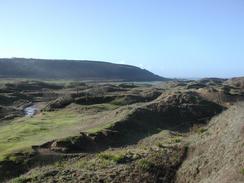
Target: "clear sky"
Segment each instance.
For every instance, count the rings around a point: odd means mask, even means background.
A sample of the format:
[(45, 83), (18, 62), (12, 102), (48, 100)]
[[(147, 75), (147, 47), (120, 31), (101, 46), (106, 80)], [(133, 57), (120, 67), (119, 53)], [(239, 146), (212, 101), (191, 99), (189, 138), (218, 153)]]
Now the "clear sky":
[(135, 65), (149, 70), (162, 76), (171, 77), (228, 77), (244, 75), (244, 0), (0, 0), (0, 57), (48, 58), (55, 59), (75, 59), (98, 60)]

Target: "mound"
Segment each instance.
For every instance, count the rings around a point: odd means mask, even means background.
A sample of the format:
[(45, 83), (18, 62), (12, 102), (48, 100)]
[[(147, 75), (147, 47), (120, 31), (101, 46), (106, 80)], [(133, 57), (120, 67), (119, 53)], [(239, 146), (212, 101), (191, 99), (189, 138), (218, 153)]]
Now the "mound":
[[(71, 104), (71, 103), (75, 103), (81, 105), (88, 105), (101, 104), (110, 103), (119, 106), (134, 104), (134, 103), (147, 102), (151, 101), (157, 98), (161, 93), (161, 92), (154, 89), (140, 93), (134, 94), (127, 93), (115, 94), (106, 94), (102, 95), (98, 93), (100, 92), (94, 91), (96, 89), (91, 88), (85, 92), (75, 93), (76, 94), (67, 95), (60, 97), (48, 103), (43, 110), (44, 111), (52, 111), (58, 109), (63, 108)], [(106, 85), (105, 87), (99, 87), (99, 90), (107, 89)], [(118, 89), (119, 92), (120, 87), (113, 87), (114, 90)]]
[(240, 88), (244, 89), (244, 77), (236, 77), (238, 78), (233, 78), (229, 80), (226, 81), (226, 83), (236, 87), (239, 88)]
[(2, 120), (11, 119), (15, 117), (22, 116), (24, 115), (23, 111), (15, 109), (15, 108), (8, 107), (4, 106), (0, 106), (0, 120)]
[(207, 100), (211, 101), (213, 102), (227, 107), (233, 104), (238, 101), (243, 101), (244, 99), (244, 93), (239, 89), (237, 89), (227, 85), (217, 88), (212, 87), (204, 88), (200, 88), (197, 92), (198, 94)]
[(243, 121), (244, 117), (244, 103), (238, 103), (212, 120), (211, 121), (208, 126), (201, 135), (194, 135), (190, 137), (191, 144), (189, 148), (188, 157), (184, 162), (178, 172), (177, 178), (176, 182), (181, 183), (190, 182), (188, 183), (207, 182), (219, 182), (223, 183), (236, 182), (243, 182), (244, 180), (243, 170), (244, 166), (243, 156), (244, 152), (243, 143), (244, 145), (244, 125)]
[(128, 112), (126, 116), (112, 124), (106, 129), (93, 134), (88, 134), (88, 136), (83, 134), (79, 137), (74, 137), (67, 139), (58, 140), (53, 142), (48, 148), (55, 146), (55, 150), (59, 150), (63, 151), (64, 148), (66, 152), (82, 151), (84, 148), (84, 142), (88, 143), (87, 147), (90, 147), (90, 150), (95, 149), (102, 149), (110, 147), (116, 147), (128, 144), (133, 144), (137, 142), (141, 139), (153, 133), (157, 133), (159, 129), (166, 129), (182, 131), (186, 131), (195, 124), (203, 123), (210, 119), (213, 116), (219, 113), (223, 110), (223, 107), (203, 99), (197, 93), (189, 92), (183, 93), (175, 93), (171, 95), (163, 95), (154, 101), (138, 107), (132, 108), (130, 112)]

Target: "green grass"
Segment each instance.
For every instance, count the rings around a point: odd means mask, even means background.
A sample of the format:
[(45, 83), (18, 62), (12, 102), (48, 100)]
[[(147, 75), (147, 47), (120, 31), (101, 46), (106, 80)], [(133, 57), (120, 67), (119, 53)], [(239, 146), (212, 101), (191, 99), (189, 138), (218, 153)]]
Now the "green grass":
[(147, 171), (149, 171), (152, 167), (153, 169), (154, 163), (146, 159), (141, 159), (140, 161), (139, 159), (138, 165), (142, 170)]
[(198, 128), (197, 131), (198, 134), (201, 134), (207, 131), (207, 129), (203, 128)]
[(20, 177), (18, 178), (16, 178), (16, 179), (11, 182), (13, 183), (26, 183), (29, 179), (28, 178)]
[(100, 111), (113, 110), (117, 108), (118, 108), (118, 106), (113, 104), (105, 103), (101, 104), (87, 105), (89, 106), (85, 105), (82, 107), (85, 109), (89, 109), (87, 110), (91, 109)]
[(108, 128), (113, 125), (109, 124), (106, 124), (108, 125), (99, 125), (99, 127), (92, 128), (87, 130), (87, 131), (89, 134), (93, 134), (99, 132), (104, 129)]
[[(121, 111), (115, 116), (110, 116), (110, 111), (118, 107), (109, 104), (100, 104), (98, 105), (90, 106), (89, 109), (80, 111), (75, 108), (66, 108), (61, 110), (50, 112), (44, 112), (33, 117), (23, 117), (14, 119), (10, 121), (0, 122), (0, 160), (4, 158), (6, 154), (12, 153), (12, 152), (31, 147), (33, 145), (39, 145), (48, 141), (56, 139), (79, 135), (80, 131), (85, 131), (91, 133), (97, 132), (105, 128), (107, 128), (127, 114), (129, 110), (128, 109)], [(98, 107), (101, 111), (94, 112)]]
[(127, 103), (125, 99), (125, 97), (120, 97), (122, 98), (117, 98), (114, 100), (110, 102), (110, 103), (114, 105), (121, 106), (128, 104)]
[(124, 153), (120, 153), (116, 152), (118, 153), (107, 152), (103, 152), (103, 153), (98, 154), (98, 158), (112, 161), (116, 163), (122, 163), (126, 156), (126, 154)]
[(241, 174), (244, 175), (244, 169), (243, 167), (240, 171)]
[(37, 145), (45, 142), (52, 139), (68, 136), (72, 134), (74, 135), (74, 131), (69, 128), (73, 125), (79, 124), (81, 115), (71, 111), (59, 111), (55, 112), (48, 112), (36, 116), (32, 118), (28, 117), (19, 118), (15, 119), (10, 122), (6, 122), (0, 125), (0, 160), (3, 155), (16, 150), (23, 149), (31, 146), (32, 145)]
[(173, 144), (174, 143), (180, 143), (181, 142), (181, 138), (176, 138), (178, 137), (172, 139)]

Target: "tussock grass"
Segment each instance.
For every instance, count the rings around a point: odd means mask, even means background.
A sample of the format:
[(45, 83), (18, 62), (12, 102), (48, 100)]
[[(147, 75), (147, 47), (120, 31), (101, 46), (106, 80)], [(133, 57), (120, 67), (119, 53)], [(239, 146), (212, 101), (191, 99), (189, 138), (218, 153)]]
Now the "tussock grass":
[(138, 161), (138, 165), (141, 169), (145, 171), (149, 171), (154, 165), (154, 163), (146, 159), (140, 159), (142, 160)]
[(198, 128), (197, 131), (198, 134), (201, 134), (207, 131), (207, 129), (205, 128)]
[(98, 158), (112, 161), (116, 163), (122, 163), (126, 156), (126, 154), (124, 153), (115, 153), (109, 152), (106, 152), (98, 154)]

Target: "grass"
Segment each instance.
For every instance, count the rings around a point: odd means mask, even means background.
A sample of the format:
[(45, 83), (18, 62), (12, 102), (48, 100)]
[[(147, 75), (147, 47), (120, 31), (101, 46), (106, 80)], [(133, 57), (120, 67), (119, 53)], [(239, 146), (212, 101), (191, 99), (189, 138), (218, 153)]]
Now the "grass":
[(29, 179), (28, 178), (20, 177), (18, 178), (16, 178), (16, 179), (11, 182), (13, 183), (24, 183), (28, 181)]
[[(0, 159), (6, 154), (13, 152), (13, 151), (23, 149), (31, 146), (32, 145), (37, 145), (45, 142), (49, 140), (68, 136), (74, 133), (73, 129), (69, 129), (74, 125), (80, 125), (80, 119), (83, 115), (70, 111), (57, 111), (55, 112), (46, 112), (31, 118), (32, 117), (27, 117), (19, 118), (15, 119), (10, 122), (6, 122), (0, 125)], [(76, 134), (79, 134), (78, 130)]]
[(114, 105), (121, 106), (128, 104), (127, 103), (125, 99), (125, 97), (120, 97), (122, 98), (117, 98), (114, 100), (110, 102), (110, 103)]
[(101, 124), (96, 127), (88, 129), (87, 132), (91, 134), (92, 132), (92, 134), (102, 131), (103, 129), (107, 129), (111, 127), (113, 125), (109, 123), (110, 124)]
[(150, 161), (146, 159), (142, 159), (138, 161), (138, 165), (141, 169), (145, 171), (149, 171), (154, 165), (155, 164)]
[(244, 169), (243, 167), (240, 171), (241, 174), (244, 175)]
[(172, 136), (164, 142), (167, 144), (177, 144), (182, 142), (182, 137), (174, 136)]
[(118, 106), (113, 104), (105, 103), (101, 104), (87, 105), (89, 106), (85, 105), (84, 104), (83, 108), (88, 110), (91, 109), (99, 111), (113, 110), (117, 108), (118, 108)]
[(104, 152), (99, 154), (98, 153), (98, 158), (112, 161), (116, 163), (121, 163), (125, 160), (126, 156), (126, 154), (124, 153), (115, 153), (117, 154), (110, 152)]
[[(97, 105), (91, 106), (86, 110), (78, 111), (74, 108), (67, 108), (56, 111), (48, 112), (43, 112), (33, 117), (23, 117), (14, 119), (10, 121), (0, 122), (0, 160), (4, 158), (6, 154), (9, 154), (15, 151), (31, 147), (33, 145), (39, 145), (46, 142), (54, 139), (63, 138), (79, 135), (80, 131), (93, 132), (97, 132), (112, 125), (116, 121), (117, 121), (127, 114), (129, 110), (121, 110), (118, 114), (110, 116), (111, 110), (118, 108), (110, 104), (101, 104)], [(90, 112), (98, 108), (102, 111)]]
[[(41, 120), (37, 122), (37, 118), (32, 119), (30, 118), (31, 119), (24, 118), (26, 119), (22, 119), (19, 121), (15, 121), (8, 125), (0, 128), (0, 150), (1, 154), (3, 154), (8, 153), (14, 150), (21, 149), (37, 143), (41, 143), (50, 138), (56, 136), (52, 133), (52, 129), (56, 128), (58, 122), (54, 121), (52, 125), (50, 120), (39, 119)], [(42, 124), (37, 124), (37, 123), (41, 123)], [(62, 127), (57, 127), (60, 128)]]
[(174, 143), (180, 143), (181, 142), (181, 138), (173, 138), (172, 141)]
[[(99, 176), (108, 178), (107, 174), (109, 175), (117, 176), (116, 172), (118, 172), (118, 176), (124, 175), (129, 176), (129, 171), (135, 170), (139, 173), (151, 173), (158, 170), (158, 167), (163, 167), (160, 165), (177, 162), (180, 157), (177, 157), (178, 153), (171, 150), (169, 151), (163, 149), (159, 151), (152, 150), (150, 147), (156, 145), (155, 138), (149, 137), (152, 138), (152, 142), (149, 146), (148, 143), (144, 144), (147, 148), (145, 151), (144, 146), (140, 145), (136, 146), (131, 146), (124, 148), (109, 149), (105, 151), (98, 153), (83, 155), (69, 159), (63, 159), (52, 164), (41, 166), (31, 170), (28, 174), (20, 176), (19, 178), (15, 178), (14, 181), (19, 182), (23, 181), (24, 182), (59, 182), (62, 177), (70, 177), (71, 174), (66, 174), (66, 170), (75, 170), (78, 176), (84, 177), (83, 182), (98, 182), (98, 180), (92, 181), (92, 178)], [(51, 176), (45, 176), (50, 174), (53, 170), (59, 171), (59, 174), (55, 178)], [(158, 134), (163, 137), (158, 139), (165, 139), (165, 133)], [(111, 179), (105, 179), (105, 182), (111, 182)], [(76, 177), (73, 177), (73, 181), (77, 181)]]
[(203, 128), (198, 128), (197, 131), (198, 134), (201, 134), (207, 131), (207, 129)]

